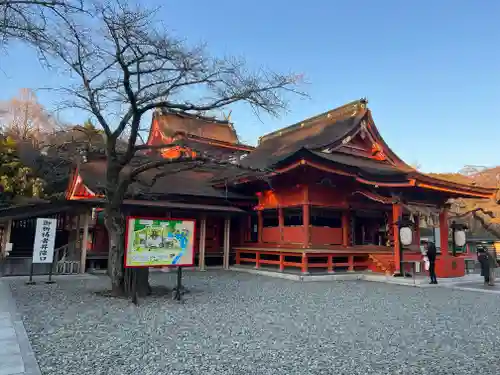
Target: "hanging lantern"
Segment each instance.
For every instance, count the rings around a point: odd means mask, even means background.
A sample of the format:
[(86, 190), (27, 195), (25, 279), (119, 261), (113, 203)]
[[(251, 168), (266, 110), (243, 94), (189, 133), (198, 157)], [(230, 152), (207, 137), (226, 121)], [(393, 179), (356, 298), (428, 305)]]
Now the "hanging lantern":
[(455, 229), (454, 234), (455, 245), (459, 247), (463, 247), (466, 243), (466, 235), (464, 230), (456, 230)]
[(452, 247), (452, 255), (456, 257), (456, 251), (457, 247), (462, 248), (466, 243), (466, 236), (465, 231), (467, 228), (467, 226), (463, 224), (453, 221), (450, 226), (450, 228), (452, 231), (452, 238), (453, 242)]
[(404, 246), (408, 246), (412, 244), (413, 240), (413, 236), (411, 228), (408, 226), (402, 226), (399, 231), (401, 244)]

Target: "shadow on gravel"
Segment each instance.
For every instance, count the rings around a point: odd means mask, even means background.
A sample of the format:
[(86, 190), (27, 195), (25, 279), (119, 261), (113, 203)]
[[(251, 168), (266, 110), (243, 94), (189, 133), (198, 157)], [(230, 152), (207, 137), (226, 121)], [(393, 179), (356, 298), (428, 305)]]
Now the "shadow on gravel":
[[(174, 288), (170, 288), (165, 286), (156, 285), (151, 288), (152, 290), (151, 294), (146, 297), (141, 297), (140, 300), (154, 300), (168, 298), (173, 298)], [(111, 290), (105, 289), (107, 290), (100, 290), (91, 292), (100, 297), (117, 299), (121, 299), (126, 300), (131, 298), (129, 297), (112, 295)], [(183, 295), (195, 295), (200, 294), (206, 292), (200, 289), (190, 289), (183, 290)]]

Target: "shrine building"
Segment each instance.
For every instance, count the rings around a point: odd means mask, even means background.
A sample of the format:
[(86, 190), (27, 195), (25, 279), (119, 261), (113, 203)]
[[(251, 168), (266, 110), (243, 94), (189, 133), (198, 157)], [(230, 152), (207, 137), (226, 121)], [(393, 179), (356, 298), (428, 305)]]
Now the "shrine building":
[[(465, 275), (465, 261), (471, 256), (461, 248), (452, 252), (450, 241), (449, 199), (457, 198), (494, 199), (497, 189), (455, 183), (431, 177), (416, 170), (399, 158), (384, 141), (376, 126), (366, 100), (359, 100), (260, 137), (256, 148), (241, 143), (231, 121), (159, 111), (154, 113), (147, 143), (154, 146), (154, 157), (174, 158), (187, 151), (194, 155), (205, 153), (229, 160), (235, 167), (219, 168), (207, 165), (194, 169), (165, 170), (162, 174), (156, 170), (143, 173), (131, 186), (124, 202), (124, 209), (137, 215), (197, 219), (196, 259), (199, 269), (204, 270), (207, 265), (222, 264), (224, 268), (236, 267), (305, 274), (325, 274), (335, 272), (372, 272), (392, 275), (403, 272), (411, 263), (420, 261), (420, 228), (432, 228), (438, 252), (436, 268), (438, 277), (456, 277)], [(107, 259), (107, 235), (102, 218), (105, 170), (104, 156), (89, 153), (84, 162), (74, 163), (66, 194), (65, 208), (73, 201), (79, 208), (77, 218), (65, 216), (83, 239), (81, 261), (83, 271)], [(21, 207), (0, 211), (0, 220), (10, 223), (12, 235), (16, 227), (15, 221), (24, 220), (19, 214)], [(403, 222), (411, 223), (413, 234), (412, 244), (402, 246), (399, 231)], [(181, 140), (182, 146), (160, 147)], [(30, 255), (18, 245), (17, 254)], [(14, 242), (11, 256), (17, 256)], [(39, 205), (30, 212), (33, 216)]]

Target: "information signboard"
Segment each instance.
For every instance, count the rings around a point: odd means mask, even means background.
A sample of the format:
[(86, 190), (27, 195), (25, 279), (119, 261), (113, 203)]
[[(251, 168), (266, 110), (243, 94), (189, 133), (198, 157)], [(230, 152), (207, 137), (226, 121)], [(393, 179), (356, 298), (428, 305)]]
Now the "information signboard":
[(125, 261), (125, 267), (153, 267), (176, 266), (194, 266), (194, 258), (195, 220), (160, 219), (154, 218), (128, 217), (126, 228)]
[(38, 218), (36, 222), (36, 227), (33, 251), (33, 256), (32, 263), (44, 263), (51, 264), (53, 261), (55, 241), (56, 234), (57, 220), (54, 218)]

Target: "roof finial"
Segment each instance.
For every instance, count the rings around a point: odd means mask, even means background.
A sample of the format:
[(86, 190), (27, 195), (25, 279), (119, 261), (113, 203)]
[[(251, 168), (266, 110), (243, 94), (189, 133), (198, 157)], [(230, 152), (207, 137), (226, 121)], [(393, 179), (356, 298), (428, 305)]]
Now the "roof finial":
[(223, 116), (225, 120), (225, 121), (230, 122), (231, 120), (231, 118), (232, 110), (230, 110), (227, 116), (226, 116), (224, 112), (223, 111)]

